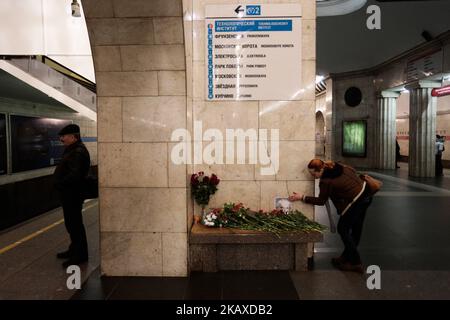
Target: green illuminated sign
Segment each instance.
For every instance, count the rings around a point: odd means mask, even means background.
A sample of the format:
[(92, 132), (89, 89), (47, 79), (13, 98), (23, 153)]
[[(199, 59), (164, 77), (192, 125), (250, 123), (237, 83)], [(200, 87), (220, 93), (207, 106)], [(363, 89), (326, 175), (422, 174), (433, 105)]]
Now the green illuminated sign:
[(343, 121), (343, 147), (342, 152), (343, 156), (356, 157), (366, 157), (367, 126), (365, 120), (360, 120), (356, 121)]

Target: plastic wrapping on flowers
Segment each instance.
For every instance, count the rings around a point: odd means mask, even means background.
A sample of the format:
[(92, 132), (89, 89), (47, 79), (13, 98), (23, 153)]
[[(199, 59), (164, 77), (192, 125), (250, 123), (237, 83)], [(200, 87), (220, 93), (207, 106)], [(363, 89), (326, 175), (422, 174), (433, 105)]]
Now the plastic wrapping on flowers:
[(246, 230), (254, 230), (274, 233), (278, 235), (287, 232), (316, 231), (323, 232), (327, 227), (309, 219), (297, 210), (291, 211), (287, 214), (280, 210), (274, 210), (270, 212), (258, 211), (253, 211), (248, 208), (244, 207), (242, 203), (237, 204), (231, 203), (227, 203), (221, 208), (215, 208), (210, 210), (204, 217), (202, 222), (205, 226), (212, 227), (219, 227), (236, 228)]

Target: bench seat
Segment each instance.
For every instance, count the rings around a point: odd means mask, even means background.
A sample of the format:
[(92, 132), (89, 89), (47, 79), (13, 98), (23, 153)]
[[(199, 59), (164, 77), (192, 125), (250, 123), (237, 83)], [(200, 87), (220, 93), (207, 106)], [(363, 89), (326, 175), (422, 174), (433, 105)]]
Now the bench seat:
[(306, 271), (308, 267), (308, 243), (319, 242), (323, 241), (323, 234), (317, 231), (290, 233), (285, 233), (280, 236), (267, 232), (226, 228), (215, 228), (207, 227), (201, 224), (194, 224), (191, 229), (189, 240), (190, 271), (215, 272), (221, 270), (287, 270)]

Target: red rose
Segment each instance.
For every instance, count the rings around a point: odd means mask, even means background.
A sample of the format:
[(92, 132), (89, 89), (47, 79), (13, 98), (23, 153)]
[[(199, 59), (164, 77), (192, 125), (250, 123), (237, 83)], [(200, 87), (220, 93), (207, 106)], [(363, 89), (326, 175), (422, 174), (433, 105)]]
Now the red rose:
[(241, 203), (239, 203), (235, 205), (232, 210), (235, 212), (239, 211), (243, 206), (243, 204)]
[(215, 174), (212, 174), (211, 177), (210, 181), (212, 185), (218, 186), (217, 185), (219, 184), (220, 180)]
[(280, 209), (273, 209), (270, 214), (273, 215), (277, 216), (282, 215), (284, 214), (282, 210)]
[(193, 186), (197, 186), (199, 183), (198, 179), (198, 175), (196, 174), (192, 174), (191, 177), (191, 185)]
[(201, 171), (191, 175), (190, 186), (191, 184), (191, 191), (192, 195), (197, 203), (198, 204), (204, 206), (208, 205), (211, 194), (212, 196), (217, 190), (216, 186), (219, 182), (219, 179), (214, 175), (210, 177), (206, 175)]

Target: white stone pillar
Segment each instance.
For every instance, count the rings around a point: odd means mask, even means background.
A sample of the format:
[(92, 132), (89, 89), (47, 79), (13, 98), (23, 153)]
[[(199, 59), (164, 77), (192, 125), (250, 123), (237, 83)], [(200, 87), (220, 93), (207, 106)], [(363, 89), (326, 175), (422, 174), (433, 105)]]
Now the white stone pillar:
[(392, 91), (382, 91), (378, 97), (376, 121), (376, 132), (377, 136), (375, 141), (377, 141), (376, 153), (377, 161), (377, 167), (381, 169), (395, 169), (396, 164), (395, 160), (396, 152), (396, 145), (395, 141), (396, 137), (396, 116), (397, 98), (399, 97), (400, 93)]
[(188, 276), (188, 219), (187, 198), (188, 192), (186, 164), (174, 164), (170, 156), (174, 143), (171, 138), (172, 131), (187, 128), (186, 67), (182, 0), (123, 1), (101, 0), (82, 0), (91, 45), (97, 84), (98, 146), (100, 194), (99, 201), (101, 274), (108, 276)]
[(419, 81), (407, 87), (410, 92), (410, 105), (409, 128), (409, 175), (415, 177), (435, 177), (435, 146), (436, 124), (436, 112), (437, 104), (436, 97), (431, 97), (431, 92), (433, 88), (442, 86), (440, 82), (428, 81)]

